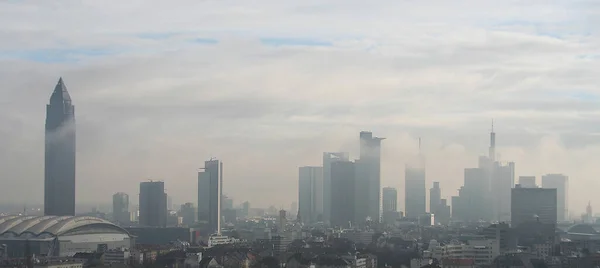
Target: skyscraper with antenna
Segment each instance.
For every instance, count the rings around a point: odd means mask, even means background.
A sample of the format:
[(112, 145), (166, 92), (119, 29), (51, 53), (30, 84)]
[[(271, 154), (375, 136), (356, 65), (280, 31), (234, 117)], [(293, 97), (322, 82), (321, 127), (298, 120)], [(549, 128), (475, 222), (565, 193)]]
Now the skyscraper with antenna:
[(489, 158), (492, 163), (496, 161), (496, 153), (495, 149), (496, 143), (496, 135), (494, 131), (494, 121), (492, 118), (490, 137)]

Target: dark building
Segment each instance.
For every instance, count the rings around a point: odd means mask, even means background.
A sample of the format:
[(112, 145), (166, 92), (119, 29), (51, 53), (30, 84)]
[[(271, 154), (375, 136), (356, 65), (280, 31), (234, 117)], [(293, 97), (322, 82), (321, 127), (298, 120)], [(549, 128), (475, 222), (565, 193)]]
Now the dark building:
[(220, 232), (221, 208), (222, 195), (223, 163), (216, 159), (205, 161), (204, 171), (198, 173), (198, 221), (203, 222), (207, 222), (209, 227), (209, 231), (216, 233)]
[(125, 193), (120, 192), (113, 195), (113, 221), (116, 223), (122, 224), (126, 224), (130, 222), (129, 201), (129, 196)]
[(511, 226), (516, 227), (527, 222), (539, 222), (545, 224), (549, 224), (556, 225), (557, 221), (557, 189), (529, 188), (521, 188), (519, 184), (517, 187), (512, 189), (511, 199)]
[(75, 216), (75, 182), (76, 148), (75, 113), (71, 98), (61, 77), (60, 78), (50, 98), (50, 102), (47, 106), (47, 113), (45, 127), (45, 170), (44, 193), (44, 214), (55, 216)]
[[(349, 153), (345, 152), (324, 152), (323, 155), (323, 220), (328, 223), (330, 222), (331, 206), (330, 202), (331, 200), (331, 163), (339, 161), (349, 161)], [(291, 212), (293, 213), (298, 212), (294, 208)]]
[(353, 162), (346, 161), (342, 162), (335, 162), (331, 164), (331, 188), (332, 192), (331, 199), (331, 226), (340, 226), (347, 227), (349, 223), (355, 220), (355, 190), (356, 192), (355, 183), (356, 179), (355, 172), (355, 165)]
[(379, 222), (380, 220), (381, 198), (380, 172), (381, 168), (381, 141), (386, 138), (374, 137), (372, 132), (365, 131), (361, 131), (359, 136), (360, 138), (360, 161), (356, 161), (356, 170), (355, 177), (357, 178), (357, 182), (356, 186), (362, 189), (356, 193), (360, 194), (355, 197), (361, 204), (365, 203), (365, 207), (357, 207), (357, 213), (356, 217), (362, 219), (369, 217), (372, 221)]
[(139, 225), (146, 227), (166, 227), (167, 223), (167, 196), (164, 190), (164, 182), (158, 181), (152, 181), (148, 182), (144, 182), (140, 183), (139, 208)]

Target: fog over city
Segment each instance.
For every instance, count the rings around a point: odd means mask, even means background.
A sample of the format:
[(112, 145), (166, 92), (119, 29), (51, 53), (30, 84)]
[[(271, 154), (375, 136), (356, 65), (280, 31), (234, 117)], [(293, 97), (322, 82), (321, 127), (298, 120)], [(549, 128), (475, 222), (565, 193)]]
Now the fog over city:
[(179, 204), (197, 201), (197, 170), (213, 156), (223, 161), (223, 192), (234, 199), (236, 204), (247, 201), (257, 206), (287, 207), (298, 198), (298, 166), (321, 165), (323, 151), (349, 151), (351, 160), (359, 157), (359, 132), (365, 130), (385, 139), (381, 147), (381, 186), (398, 187), (399, 207), (404, 205), (404, 165), (417, 162), (421, 137), (421, 152), (426, 160), (427, 190), (435, 180), (440, 182), (444, 199), (457, 194), (466, 167), (477, 167), (478, 155), (487, 155), (492, 119), (496, 133), (498, 160), (515, 162), (516, 176), (535, 175), (540, 185), (542, 174), (561, 173), (569, 176), (569, 206), (572, 213), (582, 213), (589, 202), (599, 208), (600, 140), (600, 38), (600, 2), (594, 1), (458, 1), (270, 1), (78, 1), (57, 0), (51, 1), (0, 1), (0, 203), (42, 203), (44, 199), (44, 123), (48, 99), (61, 76), (75, 105), (77, 133), (77, 203), (109, 203), (114, 192), (128, 192), (136, 204), (140, 181), (164, 180), (167, 193)]

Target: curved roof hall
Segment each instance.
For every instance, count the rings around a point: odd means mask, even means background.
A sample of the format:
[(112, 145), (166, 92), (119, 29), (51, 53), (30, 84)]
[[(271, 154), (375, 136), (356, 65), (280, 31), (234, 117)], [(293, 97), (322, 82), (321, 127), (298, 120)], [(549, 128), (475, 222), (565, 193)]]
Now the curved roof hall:
[(591, 225), (587, 224), (577, 224), (570, 227), (567, 232), (570, 233), (589, 234), (599, 234)]
[(17, 236), (27, 233), (37, 236), (44, 233), (56, 236), (64, 234), (76, 229), (81, 228), (94, 226), (101, 227), (107, 227), (128, 234), (128, 232), (122, 228), (106, 220), (95, 217), (83, 216), (0, 216), (0, 235), (11, 233)]

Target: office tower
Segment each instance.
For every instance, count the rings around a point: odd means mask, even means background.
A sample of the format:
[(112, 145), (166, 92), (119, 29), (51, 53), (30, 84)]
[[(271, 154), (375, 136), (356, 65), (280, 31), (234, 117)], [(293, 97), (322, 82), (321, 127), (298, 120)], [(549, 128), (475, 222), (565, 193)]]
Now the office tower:
[(233, 209), (233, 199), (228, 197), (229, 196), (223, 196), (222, 199), (222, 210), (227, 209)]
[(167, 210), (173, 210), (173, 204), (172, 197), (167, 195)]
[(201, 221), (207, 222), (209, 227), (210, 232), (220, 234), (221, 230), (221, 208), (223, 173), (223, 163), (215, 159), (211, 159), (205, 162), (204, 172), (198, 172), (198, 220)]
[[(290, 208), (290, 217), (291, 215), (293, 219), (296, 215), (297, 217), (298, 209), (298, 203), (296, 202), (292, 202)], [(330, 202), (330, 199), (329, 201), (325, 200), (324, 201), (325, 204), (325, 201)]]
[(397, 200), (398, 198), (397, 193), (397, 189), (389, 187), (385, 187), (382, 191), (382, 200), (383, 198), (382, 207), (383, 207), (382, 212), (382, 222), (388, 225), (394, 224), (396, 220), (400, 218), (399, 212), (397, 210)]
[(182, 224), (186, 226), (190, 226), (194, 224), (197, 220), (197, 208), (193, 205), (195, 204), (189, 202), (182, 205), (181, 206), (180, 211), (180, 215), (182, 218)]
[(546, 224), (552, 224), (556, 225), (557, 221), (557, 189), (529, 188), (521, 188), (518, 184), (517, 187), (512, 189), (511, 198), (511, 227), (518, 227), (521, 223), (532, 222), (538, 222)]
[(536, 177), (534, 176), (519, 176), (518, 184), (523, 188), (537, 188), (536, 181)]
[[(323, 155), (323, 218), (324, 222), (329, 223), (330, 219), (331, 211), (331, 191), (332, 193), (331, 184), (331, 165), (333, 162), (344, 161), (349, 161), (349, 153), (345, 152), (324, 152)], [(296, 213), (298, 210), (292, 210), (292, 213)]]
[(440, 209), (441, 201), (441, 194), (440, 183), (438, 182), (433, 182), (433, 186), (430, 190), (430, 205), (429, 203), (430, 208), (429, 211), (435, 215), (437, 217), (439, 207)]
[(352, 222), (355, 220), (355, 205), (357, 201), (355, 198), (355, 192), (357, 189), (355, 186), (356, 177), (355, 176), (355, 163), (347, 161), (342, 162), (335, 162), (331, 164), (331, 184), (332, 188), (331, 205), (331, 226), (350, 227)]
[(129, 201), (129, 196), (125, 193), (120, 192), (113, 195), (113, 220), (115, 223), (122, 224), (127, 224), (130, 222)]
[(405, 169), (405, 216), (411, 218), (418, 219), (422, 215), (426, 213), (426, 194), (425, 169), (406, 166)]
[(493, 200), (494, 215), (494, 219), (500, 222), (506, 222), (510, 220), (511, 206), (511, 190), (514, 185), (515, 164), (512, 161), (506, 164), (502, 164), (495, 161), (492, 178), (492, 190), (491, 192)]
[(464, 168), (464, 187), (461, 193), (461, 198), (468, 209), (465, 213), (463, 219), (469, 221), (476, 221), (488, 218), (489, 207), (486, 206), (486, 202), (487, 198), (485, 189), (486, 185), (485, 170), (480, 168)]
[(167, 221), (167, 205), (166, 194), (164, 190), (164, 182), (159, 181), (140, 182), (139, 207), (139, 222), (140, 226), (157, 227), (166, 227)]
[(285, 210), (281, 210), (279, 211), (278, 224), (278, 231), (279, 233), (283, 233), (287, 224), (287, 214)]
[(437, 210), (437, 214), (435, 214), (435, 223), (438, 224), (448, 224), (451, 216), (451, 208), (446, 199), (441, 199)]
[(372, 132), (362, 131), (360, 134), (360, 159), (356, 163), (356, 173), (357, 182), (356, 186), (362, 189), (356, 197), (359, 202), (366, 204), (366, 208), (358, 208), (356, 217), (361, 218), (365, 216), (376, 222), (380, 222), (381, 196), (380, 176), (381, 160), (381, 141), (385, 138), (373, 137)]
[(74, 106), (62, 78), (60, 78), (51, 96), (46, 110), (45, 135), (45, 168), (44, 191), (44, 214), (55, 216), (75, 216), (75, 179), (76, 157), (76, 135)]
[(451, 218), (455, 221), (463, 221), (466, 217), (466, 215), (465, 215), (467, 211), (465, 203), (461, 197), (461, 192), (464, 187), (462, 187), (457, 191), (459, 192), (458, 196), (452, 196), (451, 199)]
[(248, 201), (244, 201), (246, 202), (242, 203), (242, 213), (244, 217), (248, 217), (249, 216), (250, 208), (250, 203)]
[(299, 168), (299, 198), (298, 202), (299, 206), (299, 215), (302, 221), (307, 224), (314, 223), (322, 220), (323, 206), (323, 167), (307, 166)]
[(396, 212), (397, 210), (397, 191), (395, 188), (389, 187), (384, 187), (382, 193), (383, 191), (383, 212), (387, 212), (391, 211)]
[(562, 174), (550, 174), (542, 176), (542, 188), (548, 189), (552, 189), (552, 188), (557, 190), (557, 218), (559, 222), (568, 220), (568, 177)]

